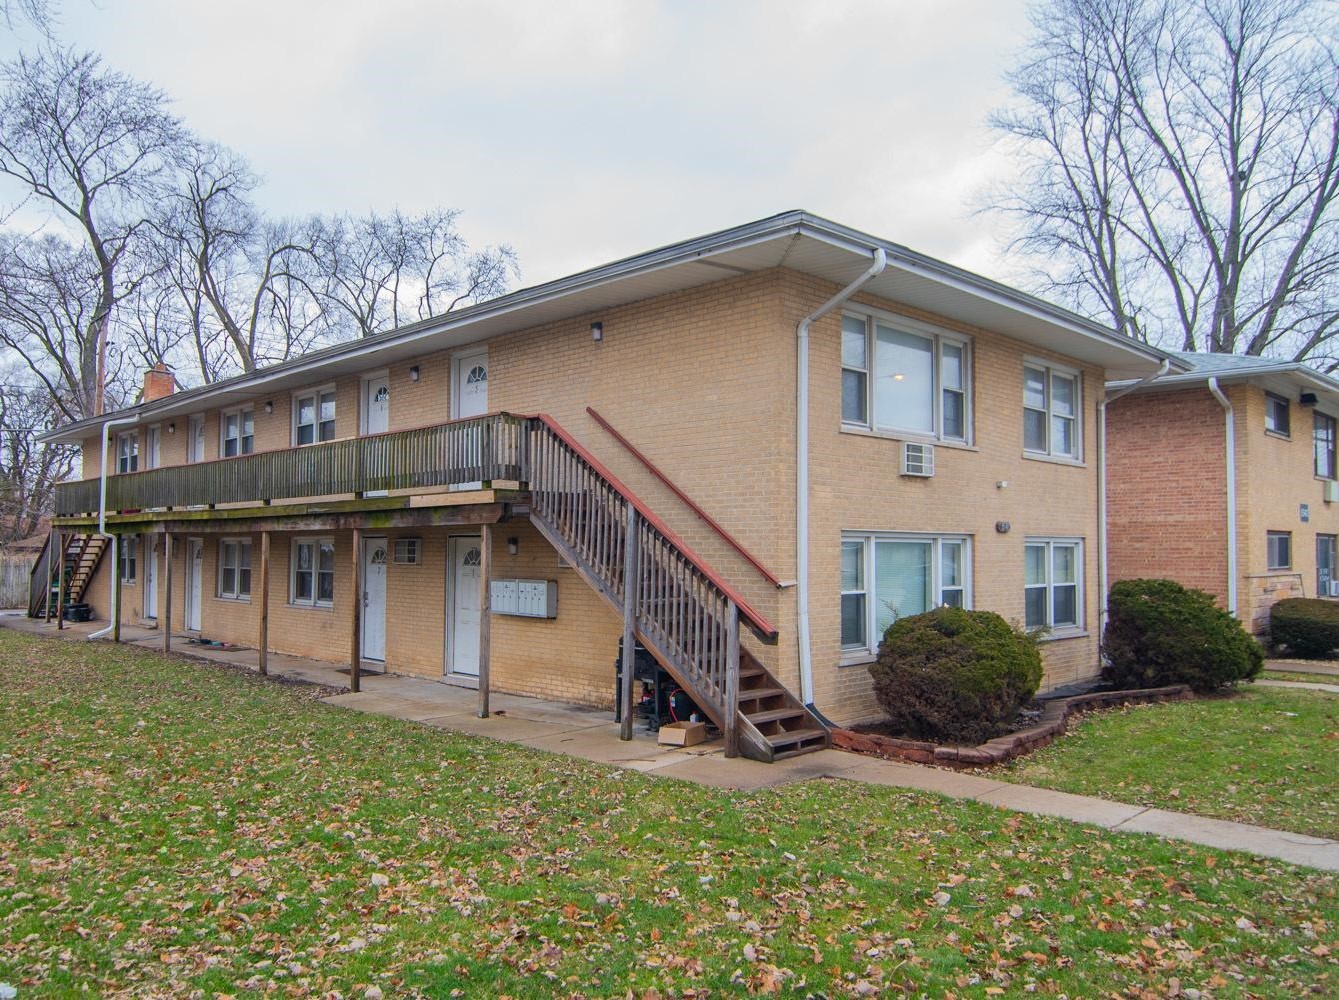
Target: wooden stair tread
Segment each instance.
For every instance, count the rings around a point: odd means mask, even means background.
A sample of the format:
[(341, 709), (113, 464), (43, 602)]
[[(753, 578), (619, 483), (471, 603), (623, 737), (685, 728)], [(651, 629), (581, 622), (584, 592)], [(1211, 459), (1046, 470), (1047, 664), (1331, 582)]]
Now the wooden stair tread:
[(763, 723), (783, 720), (783, 719), (803, 717), (808, 714), (804, 709), (795, 707), (786, 707), (778, 709), (769, 710), (753, 713), (744, 713), (746, 718), (756, 726)]
[(804, 728), (764, 737), (774, 747), (781, 747), (803, 742), (812, 739), (827, 739), (828, 733), (824, 728)]
[(776, 686), (769, 686), (742, 690), (739, 693), (739, 701), (745, 701), (760, 700), (781, 695), (786, 694), (786, 689)]

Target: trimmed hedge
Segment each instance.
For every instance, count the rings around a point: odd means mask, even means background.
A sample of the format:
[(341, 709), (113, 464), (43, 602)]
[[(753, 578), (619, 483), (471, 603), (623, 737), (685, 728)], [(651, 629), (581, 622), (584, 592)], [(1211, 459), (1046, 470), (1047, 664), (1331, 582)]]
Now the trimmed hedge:
[(1288, 598), (1276, 602), (1271, 609), (1271, 640), (1275, 646), (1286, 646), (1291, 653), (1302, 658), (1327, 658), (1339, 645), (1339, 604), (1315, 598)]
[(892, 727), (910, 737), (929, 740), (978, 744), (1001, 734), (1023, 705), (1033, 697), (1042, 678), (1042, 663), (1035, 636), (1018, 631), (993, 612), (942, 607), (923, 614), (900, 619), (886, 630), (876, 662), (870, 666), (877, 698)]
[(1234, 617), (1217, 606), (1209, 594), (1163, 579), (1124, 580), (1111, 587), (1108, 603), (1108, 620), (1102, 648), (1107, 661), (1102, 676), (1119, 689), (1151, 688), (1184, 683), (1201, 694), (1256, 677), (1263, 665), (1263, 650)]

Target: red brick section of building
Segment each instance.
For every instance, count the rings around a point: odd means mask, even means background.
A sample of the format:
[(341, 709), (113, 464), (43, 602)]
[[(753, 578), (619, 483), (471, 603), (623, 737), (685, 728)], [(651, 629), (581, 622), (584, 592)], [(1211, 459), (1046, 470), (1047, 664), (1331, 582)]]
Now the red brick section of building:
[(1226, 491), (1224, 411), (1206, 388), (1188, 388), (1172, 392), (1147, 392), (1123, 397), (1109, 404), (1107, 423), (1108, 541), (1110, 581), (1149, 577), (1168, 578), (1210, 592), (1224, 608), (1227, 600)]

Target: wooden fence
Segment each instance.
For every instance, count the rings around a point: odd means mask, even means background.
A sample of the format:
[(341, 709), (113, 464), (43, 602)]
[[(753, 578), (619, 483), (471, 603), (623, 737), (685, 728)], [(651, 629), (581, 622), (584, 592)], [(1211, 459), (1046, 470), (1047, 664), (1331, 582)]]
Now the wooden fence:
[(0, 609), (26, 608), (29, 600), (29, 582), (31, 570), (36, 558), (36, 553), (14, 553), (0, 552)]

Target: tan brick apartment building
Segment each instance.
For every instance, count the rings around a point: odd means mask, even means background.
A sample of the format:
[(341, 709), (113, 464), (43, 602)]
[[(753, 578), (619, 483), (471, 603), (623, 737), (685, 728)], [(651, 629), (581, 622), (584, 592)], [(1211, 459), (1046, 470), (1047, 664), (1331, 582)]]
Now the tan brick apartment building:
[[(170, 600), (171, 630), (461, 683), (611, 707), (620, 636), (636, 633), (746, 754), (767, 758), (824, 744), (821, 716), (847, 722), (876, 712), (867, 668), (880, 631), (893, 618), (945, 602), (995, 610), (1019, 624), (1048, 626), (1046, 688), (1094, 677), (1101, 601), (1100, 430), (1104, 382), (1153, 376), (1166, 356), (1055, 307), (904, 248), (802, 212), (791, 212), (637, 256), (434, 319), (201, 388), (175, 392), (48, 436), (83, 445), (85, 480), (62, 487), (58, 504), (66, 559), (85, 562), (86, 598), (105, 617), (120, 579), (121, 621), (163, 620)], [(108, 441), (106, 530), (121, 540), (119, 559), (96, 555), (102, 441)]]
[[(1108, 404), (1109, 545), (1111, 578), (1165, 577), (1208, 591), (1256, 631), (1267, 626), (1269, 607), (1280, 597), (1339, 596), (1339, 484), (1336, 480), (1336, 421), (1339, 417), (1339, 383), (1301, 364), (1243, 356), (1183, 353), (1174, 355), (1186, 368), (1114, 399)], [(1127, 387), (1117, 382), (1110, 387), (1113, 395)]]

